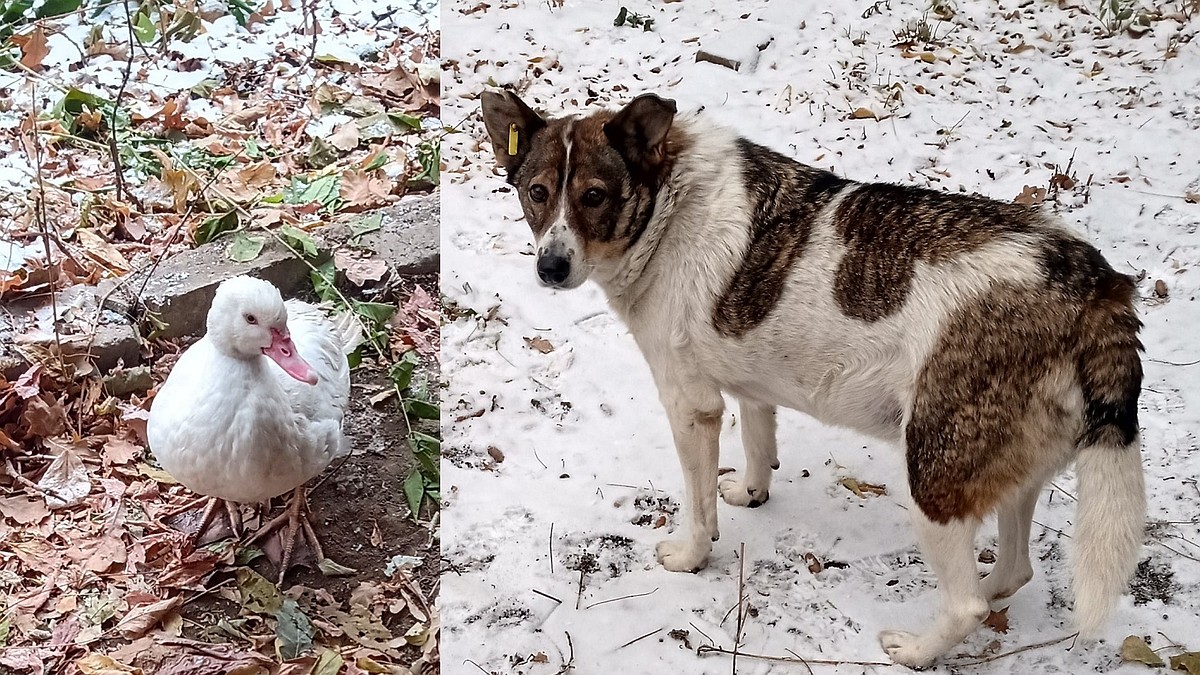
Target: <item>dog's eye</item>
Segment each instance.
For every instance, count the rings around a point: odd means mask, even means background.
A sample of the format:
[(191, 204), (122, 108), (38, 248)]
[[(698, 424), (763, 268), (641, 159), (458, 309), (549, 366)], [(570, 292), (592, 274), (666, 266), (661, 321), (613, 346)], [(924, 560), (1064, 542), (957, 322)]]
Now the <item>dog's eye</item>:
[(583, 205), (589, 207), (596, 207), (600, 205), (604, 202), (606, 195), (604, 191), (598, 188), (591, 188), (584, 192), (582, 199)]
[(254, 325), (257, 324), (257, 318), (252, 314), (244, 314), (244, 318), (248, 324)]
[(547, 190), (543, 185), (537, 184), (533, 184), (528, 191), (529, 197), (535, 202), (541, 203), (546, 201), (549, 195)]

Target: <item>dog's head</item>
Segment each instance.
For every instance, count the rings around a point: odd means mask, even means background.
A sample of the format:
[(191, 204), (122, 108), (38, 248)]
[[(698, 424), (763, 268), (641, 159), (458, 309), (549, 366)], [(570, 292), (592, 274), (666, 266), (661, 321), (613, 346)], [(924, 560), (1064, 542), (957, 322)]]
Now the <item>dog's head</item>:
[(674, 102), (651, 95), (640, 96), (618, 112), (600, 112), (580, 118), (544, 119), (511, 92), (485, 92), (482, 96), (483, 117), (498, 161), (517, 193), (537, 244), (537, 275), (543, 285), (564, 289), (579, 287), (595, 269), (616, 263), (640, 237), (651, 217), (657, 190), (669, 169), (668, 137), (676, 110)]

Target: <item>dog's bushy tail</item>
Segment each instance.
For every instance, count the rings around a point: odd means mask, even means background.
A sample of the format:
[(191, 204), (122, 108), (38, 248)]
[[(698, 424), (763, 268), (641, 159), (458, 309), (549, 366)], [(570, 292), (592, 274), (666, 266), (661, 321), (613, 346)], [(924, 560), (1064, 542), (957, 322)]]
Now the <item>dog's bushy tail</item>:
[(1140, 325), (1133, 308), (1133, 283), (1128, 277), (1114, 273), (1100, 280), (1096, 296), (1081, 313), (1077, 343), (1077, 365), (1084, 401), (1084, 430), (1078, 441), (1080, 451), (1076, 461), (1079, 501), (1074, 539), (1074, 587), (1076, 624), (1083, 638), (1098, 636), (1136, 566), (1144, 534), (1146, 504), (1137, 411), (1142, 375), (1137, 334)]

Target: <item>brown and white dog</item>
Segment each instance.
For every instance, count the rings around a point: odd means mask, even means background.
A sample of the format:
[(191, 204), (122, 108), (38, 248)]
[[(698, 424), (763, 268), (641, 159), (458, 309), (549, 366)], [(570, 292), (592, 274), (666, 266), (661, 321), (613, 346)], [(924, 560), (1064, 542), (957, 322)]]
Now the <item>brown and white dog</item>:
[[(919, 633), (883, 631), (879, 641), (895, 662), (924, 667), (973, 632), (989, 612), (989, 601), (1013, 594), (1032, 577), (1028, 546), (1033, 509), (1042, 484), (1074, 462), (1079, 479), (1074, 558), (1076, 624), (1086, 637), (1099, 633), (1136, 563), (1144, 531), (1145, 502), (1137, 410), (1142, 373), (1133, 280), (1114, 271), (1097, 250), (1046, 215), (1020, 205), (899, 185), (857, 183), (797, 162), (696, 117), (677, 117), (674, 102), (644, 94), (619, 111), (545, 119), (508, 91), (482, 96), (483, 118), (499, 162), (515, 189), (537, 242), (537, 274), (543, 285), (569, 290), (592, 278), (631, 331), (653, 373), (684, 471), (690, 518), (685, 535), (660, 542), (656, 556), (669, 571), (692, 571), (704, 566), (717, 536), (716, 493), (729, 504), (755, 507), (768, 499), (771, 470), (777, 466), (775, 409), (785, 406), (904, 446), (920, 549), (939, 580), (941, 607), (934, 625)], [(718, 481), (718, 441), (724, 405), (722, 391), (738, 398), (746, 464), (744, 475)], [(973, 545), (981, 520), (996, 511), (999, 519), (999, 555), (991, 574), (980, 580)]]

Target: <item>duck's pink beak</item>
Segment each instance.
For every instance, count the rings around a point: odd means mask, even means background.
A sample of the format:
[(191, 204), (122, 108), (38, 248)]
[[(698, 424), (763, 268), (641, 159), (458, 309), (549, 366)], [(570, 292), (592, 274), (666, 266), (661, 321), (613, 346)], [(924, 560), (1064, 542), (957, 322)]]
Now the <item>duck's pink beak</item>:
[(271, 328), (272, 342), (270, 346), (263, 349), (263, 354), (275, 361), (288, 375), (300, 381), (314, 386), (318, 381), (317, 375), (312, 371), (309, 365), (298, 353), (290, 336)]

